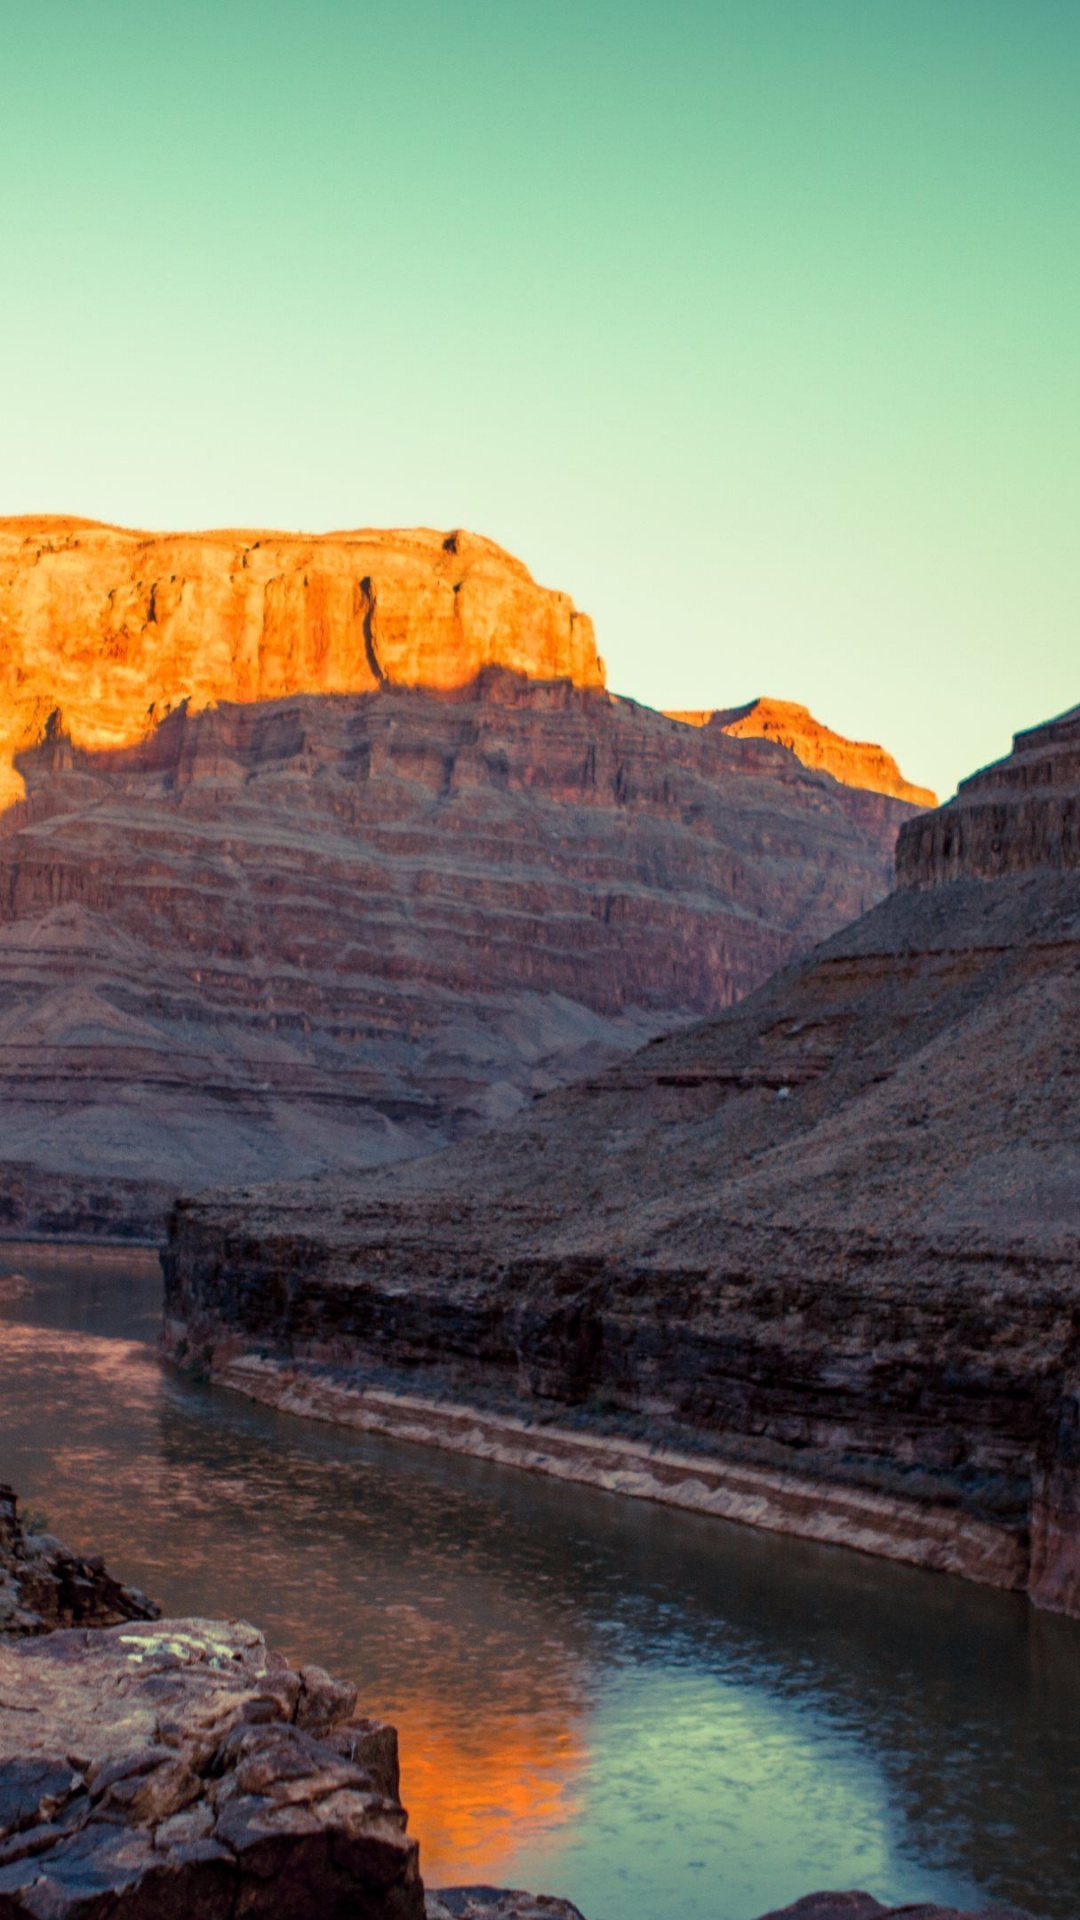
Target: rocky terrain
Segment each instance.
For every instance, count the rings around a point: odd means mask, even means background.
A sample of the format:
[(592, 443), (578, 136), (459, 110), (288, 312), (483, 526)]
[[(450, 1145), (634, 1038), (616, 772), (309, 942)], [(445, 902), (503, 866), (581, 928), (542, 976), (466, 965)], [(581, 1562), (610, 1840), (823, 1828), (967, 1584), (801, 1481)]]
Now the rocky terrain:
[(765, 738), (791, 750), (803, 765), (824, 770), (842, 783), (892, 796), (924, 809), (937, 806), (937, 795), (906, 780), (892, 755), (876, 744), (852, 741), (819, 724), (804, 705), (761, 697), (739, 708), (673, 712), (668, 716), (689, 725), (715, 728), (735, 738)]
[(683, 725), (608, 694), (588, 620), (491, 543), (460, 533), (143, 536), (73, 521), (0, 522), (0, 747), (11, 753), (9, 805), (0, 812), (0, 1232), (155, 1237), (178, 1189), (362, 1167), (435, 1149), (634, 1048), (657, 1031), (724, 1007), (886, 891), (896, 832), (912, 805), (805, 767), (782, 745)]
[(32, 1636), (72, 1627), (109, 1627), (133, 1620), (157, 1620), (161, 1610), (144, 1594), (112, 1578), (99, 1556), (79, 1557), (52, 1535), (27, 1528), (19, 1514), (17, 1498), (12, 1488), (0, 1482), (0, 1638)]
[(166, 1255), (168, 1351), (250, 1393), (319, 1416), (383, 1429), (1025, 1590), (1038, 1605), (1080, 1614), (1080, 710), (1018, 738), (1010, 759), (967, 782), (953, 802), (901, 830), (893, 896), (719, 1017), (655, 1042), (613, 1069), (546, 1097), (502, 1129), (408, 1166), (349, 1179), (219, 1192), (178, 1206)]
[(0, 1915), (73, 1920), (108, 1914), (122, 1920), (226, 1920), (237, 1914), (285, 1919), (424, 1920), (424, 1897), (415, 1841), (406, 1837), (393, 1729), (355, 1715), (356, 1695), (317, 1668), (291, 1669), (252, 1628), (234, 1623), (176, 1620), (98, 1632), (70, 1631), (0, 1645)]

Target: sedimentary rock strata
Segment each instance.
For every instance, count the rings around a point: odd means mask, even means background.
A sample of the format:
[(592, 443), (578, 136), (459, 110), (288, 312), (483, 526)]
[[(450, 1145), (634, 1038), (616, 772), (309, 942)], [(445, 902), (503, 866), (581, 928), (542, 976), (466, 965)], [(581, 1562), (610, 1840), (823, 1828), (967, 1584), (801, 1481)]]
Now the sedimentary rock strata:
[(12, 1488), (0, 1482), (0, 1638), (33, 1636), (71, 1627), (109, 1627), (130, 1621), (157, 1620), (161, 1610), (144, 1594), (112, 1578), (99, 1555), (79, 1556), (50, 1534), (27, 1527), (19, 1513), (17, 1498)]
[(0, 524), (0, 734), (14, 744), (24, 799), (0, 812), (0, 1229), (154, 1234), (178, 1188), (363, 1166), (432, 1149), (631, 1049), (662, 1028), (722, 1007), (884, 892), (904, 803), (809, 771), (778, 745), (682, 726), (607, 693), (587, 621), (488, 541), (430, 534), (144, 536), (72, 522)]
[[(1022, 1589), (1040, 1605), (1080, 1613), (1080, 899), (1071, 855), (1080, 711), (1020, 741), (1013, 758), (901, 833), (895, 894), (721, 1017), (653, 1043), (620, 1066), (543, 1100), (504, 1129), (402, 1169), (320, 1184), (225, 1192), (179, 1206), (166, 1259), (170, 1351), (238, 1379), (246, 1368), (260, 1397), (345, 1396), (360, 1424), (427, 1426), (427, 1436), (589, 1479)], [(993, 793), (996, 876), (988, 878), (983, 798)]]
[(173, 1620), (100, 1632), (70, 1631), (0, 1646), (0, 1914), (66, 1920), (108, 1914), (120, 1920), (230, 1920), (236, 1915), (298, 1920), (424, 1920), (416, 1841), (408, 1838), (399, 1793), (394, 1729), (355, 1715), (355, 1692), (314, 1667), (294, 1671), (247, 1626), (198, 1620)]
[(12, 755), (39, 738), (49, 715), (59, 708), (74, 744), (88, 749), (133, 745), (182, 702), (196, 710), (218, 701), (257, 702), (301, 692), (366, 692), (387, 685), (456, 689), (492, 666), (584, 687), (604, 684), (589, 617), (577, 612), (568, 596), (538, 587), (524, 565), (486, 539), (464, 532), (362, 530), (321, 536), (223, 530), (199, 533), (150, 534), (74, 519), (43, 516), (0, 520), (0, 804), (22, 789)]
[(669, 716), (690, 725), (715, 728), (735, 738), (767, 738), (788, 749), (806, 766), (826, 771), (843, 784), (887, 794), (925, 809), (937, 806), (936, 794), (906, 780), (892, 755), (877, 744), (849, 740), (819, 723), (804, 705), (761, 697), (739, 708), (674, 712)]

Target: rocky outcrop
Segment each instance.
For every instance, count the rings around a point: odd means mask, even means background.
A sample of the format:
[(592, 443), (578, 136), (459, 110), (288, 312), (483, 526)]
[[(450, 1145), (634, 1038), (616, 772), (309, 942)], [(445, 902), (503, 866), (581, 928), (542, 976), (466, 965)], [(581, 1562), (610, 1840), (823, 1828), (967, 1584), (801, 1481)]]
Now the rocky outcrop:
[(935, 793), (906, 780), (892, 755), (876, 744), (849, 740), (819, 723), (803, 704), (760, 697), (741, 707), (716, 710), (673, 711), (668, 716), (685, 724), (715, 728), (737, 738), (766, 738), (790, 750), (804, 766), (825, 771), (842, 784), (885, 794), (923, 808), (934, 808), (937, 802)]
[(81, 520), (42, 516), (0, 520), (0, 805), (19, 794), (22, 783), (11, 756), (40, 737), (49, 715), (59, 708), (75, 746), (99, 749), (133, 745), (181, 703), (195, 710), (220, 701), (257, 702), (297, 693), (362, 692), (384, 687), (460, 688), (489, 666), (582, 686), (604, 684), (591, 623), (565, 595), (537, 587), (526, 567), (487, 539), (463, 532), (365, 530), (320, 536), (234, 531), (153, 535)]
[[(928, 866), (941, 818), (905, 828), (898, 857), (902, 885), (888, 900), (717, 1019), (659, 1040), (612, 1070), (545, 1099), (503, 1129), (407, 1167), (348, 1180), (211, 1195), (178, 1206), (166, 1255), (168, 1350), (264, 1397), (425, 1437), (635, 1492), (1028, 1591), (1038, 1605), (1080, 1614), (1080, 899), (1067, 856), (1076, 715), (1047, 730), (1040, 772), (1026, 765), (1019, 799), (999, 814), (999, 832), (1025, 849), (990, 880)], [(1049, 802), (1033, 835), (1024, 796), (1033, 786)], [(988, 782), (1008, 791), (1024, 742)]]
[(126, 1622), (156, 1620), (161, 1610), (144, 1594), (112, 1578), (99, 1556), (80, 1557), (47, 1532), (27, 1529), (19, 1514), (17, 1498), (12, 1488), (0, 1482), (0, 1639), (33, 1636), (72, 1627), (109, 1627)]
[[(174, 712), (130, 746), (89, 749), (58, 720), (18, 759), (28, 798), (0, 815), (0, 1232), (155, 1235), (178, 1189), (354, 1168), (434, 1149), (637, 1046), (657, 1031), (724, 1006), (884, 892), (904, 804), (809, 773), (778, 746), (687, 729), (571, 677), (541, 681), (492, 667), (460, 688), (293, 697)], [(409, 566), (464, 566), (432, 537)], [(81, 545), (55, 559), (86, 570)], [(128, 655), (105, 684), (128, 685)]]
[(71, 1631), (0, 1646), (0, 1914), (82, 1920), (107, 1913), (119, 1920), (227, 1920), (236, 1914), (285, 1920), (424, 1920), (416, 1842), (406, 1837), (406, 1816), (399, 1799), (394, 1729), (355, 1715), (356, 1693), (313, 1666), (295, 1672), (250, 1626), (199, 1620), (172, 1620), (99, 1632)]
[(917, 824), (910, 823), (897, 848), (897, 880), (901, 887), (943, 886), (962, 879), (994, 880), (1038, 870), (1066, 873), (1080, 868), (1080, 706), (1050, 722), (1015, 735), (1012, 755), (963, 781), (955, 798)]

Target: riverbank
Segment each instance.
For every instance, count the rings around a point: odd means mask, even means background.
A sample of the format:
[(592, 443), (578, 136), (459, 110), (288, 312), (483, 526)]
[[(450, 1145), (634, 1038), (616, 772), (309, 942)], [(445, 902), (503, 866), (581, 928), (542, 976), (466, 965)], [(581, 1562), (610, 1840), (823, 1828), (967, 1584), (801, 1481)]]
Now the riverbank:
[(1007, 1589), (1022, 1589), (1029, 1573), (1026, 1539), (1009, 1528), (992, 1526), (946, 1505), (934, 1506), (738, 1462), (664, 1448), (601, 1431), (585, 1432), (472, 1405), (433, 1399), (345, 1381), (314, 1363), (306, 1366), (243, 1353), (211, 1368), (211, 1382), (293, 1415), (459, 1453), (540, 1474), (776, 1532), (845, 1547)]

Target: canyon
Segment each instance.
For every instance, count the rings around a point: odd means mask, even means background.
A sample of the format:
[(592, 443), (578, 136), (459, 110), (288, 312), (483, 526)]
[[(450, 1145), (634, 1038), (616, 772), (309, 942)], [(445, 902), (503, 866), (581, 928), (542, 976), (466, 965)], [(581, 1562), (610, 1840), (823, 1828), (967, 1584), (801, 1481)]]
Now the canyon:
[(408, 1165), (347, 1178), (220, 1191), (178, 1203), (166, 1252), (166, 1352), (251, 1396), (320, 1418), (424, 1440), (1027, 1592), (1038, 1607), (1080, 1613), (1080, 708), (1016, 738), (1011, 755), (962, 784), (954, 801), (901, 827), (892, 895), (718, 1016), (658, 1039), (621, 1063), (539, 1100), (500, 1128)]
[(434, 1151), (631, 1051), (661, 1031), (724, 1008), (887, 891), (896, 832), (920, 802), (833, 776), (775, 741), (685, 725), (609, 693), (589, 619), (489, 541), (465, 532), (143, 534), (67, 519), (0, 521), (0, 1156), (0, 1231), (12, 1235), (160, 1238), (171, 1199), (207, 1183), (333, 1174)]

